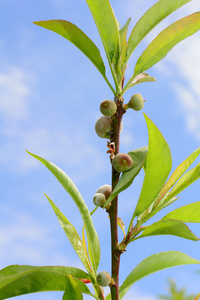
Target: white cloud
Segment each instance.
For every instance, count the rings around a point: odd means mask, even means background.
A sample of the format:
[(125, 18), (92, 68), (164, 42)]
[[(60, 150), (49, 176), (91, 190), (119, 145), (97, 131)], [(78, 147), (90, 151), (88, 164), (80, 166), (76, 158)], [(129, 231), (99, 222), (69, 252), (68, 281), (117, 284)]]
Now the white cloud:
[[(1, 234), (0, 237), (0, 257), (3, 257), (5, 259), (0, 263), (3, 268), (2, 262), (5, 265), (10, 263), (18, 263), (40, 265), (40, 264), (63, 265), (74, 266), (79, 268), (83, 268), (81, 263), (78, 258), (75, 254), (71, 257), (65, 253), (60, 249), (60, 241), (55, 233), (55, 229), (49, 224), (39, 223), (29, 212), (16, 210), (10, 210), (10, 207), (4, 206), (4, 211), (9, 217), (9, 221), (5, 223), (1, 220), (0, 229)], [(60, 227), (58, 230), (62, 230)]]
[[(170, 63), (173, 67), (175, 71), (171, 79), (171, 85), (176, 94), (176, 97), (180, 106), (181, 110), (184, 115), (185, 120), (186, 124), (186, 129), (190, 132), (200, 141), (200, 84), (200, 71), (199, 67), (200, 63), (200, 51), (199, 53), (200, 46), (200, 42), (198, 34), (184, 41), (184, 43), (180, 46), (183, 49), (180, 48), (171, 55), (168, 58), (165, 62), (165, 64)], [(177, 80), (178, 77), (181, 80)]]
[(0, 114), (1, 118), (8, 122), (27, 119), (28, 115), (27, 100), (31, 93), (31, 88), (30, 90), (29, 84), (32, 79), (32, 77), (29, 73), (22, 69), (18, 67), (9, 65), (11, 66), (7, 66), (5, 71), (0, 73)]
[[(2, 124), (0, 131), (1, 136), (0, 161), (5, 170), (11, 170), (18, 173), (23, 173), (28, 171), (38, 165), (37, 161), (26, 154), (25, 149), (42, 156), (53, 161), (65, 157), (65, 163), (70, 169), (79, 168), (77, 181), (87, 180), (93, 176), (94, 172), (101, 171), (105, 168), (105, 164), (101, 162), (102, 155), (99, 149), (88, 141), (86, 130), (81, 125), (66, 121), (63, 127), (56, 120), (55, 114), (54, 126), (42, 127), (38, 127), (37, 122), (32, 125), (30, 120), (34, 120), (36, 111), (31, 112), (32, 90), (32, 83), (34, 79), (34, 75), (19, 67), (6, 64), (4, 67), (5, 71), (0, 73), (0, 117)], [(48, 116), (43, 116), (43, 121), (49, 124)], [(65, 128), (71, 128), (66, 133)]]

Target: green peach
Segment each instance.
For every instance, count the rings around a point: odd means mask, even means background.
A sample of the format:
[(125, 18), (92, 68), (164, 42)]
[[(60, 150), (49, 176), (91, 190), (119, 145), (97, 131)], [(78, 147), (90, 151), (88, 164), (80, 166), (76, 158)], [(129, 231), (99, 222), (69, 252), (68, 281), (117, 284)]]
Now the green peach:
[(100, 105), (100, 110), (102, 114), (106, 116), (110, 116), (114, 115), (117, 109), (117, 106), (115, 102), (111, 100), (107, 99), (105, 100), (103, 100)]
[(125, 172), (131, 169), (133, 165), (133, 163), (132, 159), (128, 154), (124, 153), (120, 153), (115, 156), (114, 157), (112, 161), (112, 164), (115, 170), (119, 172)]
[(106, 184), (102, 186), (96, 191), (96, 193), (100, 193), (104, 194), (106, 199), (109, 197), (112, 191), (112, 189), (111, 185)]
[(104, 194), (100, 193), (96, 193), (93, 198), (93, 203), (96, 205), (94, 206), (103, 207), (106, 201), (106, 198)]
[(97, 282), (100, 286), (105, 287), (110, 285), (112, 281), (112, 278), (111, 278), (109, 273), (105, 271), (102, 271), (98, 273), (96, 278), (97, 280)]
[(100, 117), (97, 121), (95, 125), (95, 130), (97, 134), (100, 138), (105, 138), (109, 139), (110, 137), (110, 132), (112, 129), (112, 121), (111, 117), (107, 116), (103, 116), (101, 117)]
[(134, 94), (131, 98), (128, 104), (128, 108), (131, 108), (137, 111), (141, 110), (144, 106), (144, 103), (142, 95), (138, 93), (139, 94)]

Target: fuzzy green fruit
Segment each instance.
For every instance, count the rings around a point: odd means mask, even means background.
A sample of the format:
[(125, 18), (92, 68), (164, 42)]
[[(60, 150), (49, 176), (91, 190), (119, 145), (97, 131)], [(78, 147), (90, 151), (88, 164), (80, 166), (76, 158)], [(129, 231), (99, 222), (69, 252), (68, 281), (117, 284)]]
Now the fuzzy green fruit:
[(109, 197), (112, 191), (112, 189), (111, 185), (106, 184), (102, 186), (96, 191), (96, 193), (100, 193), (104, 194), (106, 199)]
[(97, 282), (100, 286), (105, 287), (110, 285), (112, 281), (112, 278), (111, 278), (109, 273), (105, 271), (102, 271), (98, 273), (96, 278), (97, 280)]
[(128, 108), (131, 108), (137, 111), (141, 110), (144, 106), (143, 98), (141, 94), (134, 94), (131, 98), (128, 104)]
[(117, 109), (117, 106), (115, 102), (111, 100), (105, 99), (107, 100), (103, 100), (100, 105), (100, 110), (102, 114), (106, 116), (110, 116), (114, 115)]
[(104, 194), (100, 193), (96, 193), (93, 198), (93, 203), (96, 205), (94, 206), (103, 207), (106, 201), (106, 198)]
[(112, 121), (111, 117), (107, 116), (103, 116), (101, 117), (100, 117), (97, 121), (95, 125), (95, 130), (97, 134), (100, 138), (105, 138), (109, 139), (110, 137), (110, 132), (112, 129)]
[(127, 154), (125, 153), (120, 153), (118, 154), (113, 158), (112, 163), (113, 166), (116, 171), (120, 172), (124, 172), (130, 170), (132, 168), (133, 164), (132, 158)]

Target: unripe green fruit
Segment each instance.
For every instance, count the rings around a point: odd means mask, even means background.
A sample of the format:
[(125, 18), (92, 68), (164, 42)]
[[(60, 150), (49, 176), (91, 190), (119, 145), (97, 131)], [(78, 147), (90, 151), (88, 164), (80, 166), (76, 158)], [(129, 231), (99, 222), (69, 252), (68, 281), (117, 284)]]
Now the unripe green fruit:
[(93, 202), (95, 205), (95, 206), (102, 207), (103, 207), (106, 201), (105, 195), (101, 193), (97, 193), (94, 195)]
[(124, 172), (130, 170), (132, 168), (133, 164), (132, 158), (127, 154), (125, 153), (120, 153), (118, 154), (113, 158), (112, 163), (113, 166), (116, 171), (120, 172)]
[(106, 199), (109, 197), (112, 191), (112, 189), (111, 185), (106, 184), (106, 185), (101, 186), (96, 192), (96, 193), (100, 193), (104, 194)]
[(141, 110), (144, 106), (143, 98), (141, 94), (134, 94), (131, 98), (128, 104), (128, 107), (133, 109), (137, 111)]
[(100, 138), (105, 138), (109, 139), (110, 137), (110, 132), (112, 129), (112, 121), (111, 117), (107, 116), (103, 116), (101, 117), (100, 117), (97, 121), (95, 125), (95, 130), (97, 134)]
[(114, 115), (117, 109), (117, 106), (115, 102), (111, 100), (105, 99), (107, 100), (103, 100), (100, 105), (100, 110), (102, 114), (106, 116), (110, 116)]
[(96, 278), (97, 280), (97, 282), (100, 286), (105, 287), (111, 284), (112, 280), (112, 278), (111, 278), (109, 273), (105, 271), (102, 271), (98, 273)]

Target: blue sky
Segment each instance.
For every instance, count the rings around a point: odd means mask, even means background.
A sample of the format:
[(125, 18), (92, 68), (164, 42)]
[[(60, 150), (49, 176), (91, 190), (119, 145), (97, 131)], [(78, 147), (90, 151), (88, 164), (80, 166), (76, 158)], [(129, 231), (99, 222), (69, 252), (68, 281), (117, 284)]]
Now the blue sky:
[[(105, 56), (100, 39), (85, 1), (77, 0), (57, 0), (31, 1), (1, 0), (0, 71), (0, 161), (1, 196), (0, 225), (0, 268), (13, 264), (52, 265), (65, 265), (83, 268), (69, 243), (43, 193), (47, 194), (66, 215), (80, 233), (82, 226), (77, 209), (70, 198), (45, 167), (41, 165), (26, 153), (25, 149), (46, 158), (61, 167), (75, 182), (83, 196), (90, 210), (94, 207), (92, 201), (93, 196), (99, 186), (110, 183), (110, 169), (105, 140), (98, 138), (94, 130), (95, 122), (100, 115), (99, 104), (104, 98), (113, 99), (112, 93), (96, 69), (82, 53), (62, 37), (32, 24), (34, 20), (63, 19), (73, 22), (79, 27), (98, 45), (105, 62)], [(148, 70), (149, 74), (156, 77), (157, 82), (138, 85), (127, 92), (124, 97), (127, 103), (133, 93), (141, 93), (146, 101), (143, 111), (149, 116), (162, 132), (171, 149), (173, 160), (173, 169), (200, 146), (200, 31), (177, 46), (164, 60)], [(164, 236), (139, 240), (130, 246), (122, 257), (120, 274), (121, 282), (140, 261), (152, 254), (167, 250), (178, 250), (200, 260), (200, 243), (179, 238)], [(166, 278), (171, 277), (175, 279), (180, 287), (184, 286), (192, 293), (200, 293), (199, 283), (200, 277), (195, 272), (200, 269), (197, 264), (169, 269), (152, 275), (136, 283), (125, 298), (141, 300), (155, 300), (157, 295), (164, 292), (167, 284)], [(126, 152), (148, 144), (148, 137), (145, 122), (142, 112), (128, 111), (124, 119), (124, 127), (121, 137), (121, 152)], [(153, 38), (164, 28), (176, 20), (200, 9), (199, 0), (193, 0), (166, 19), (149, 34), (137, 49), (130, 61), (126, 76), (128, 78), (132, 75), (135, 61)], [(126, 0), (122, 1), (110, 1), (117, 17), (123, 26), (128, 17), (132, 16), (131, 28), (148, 8), (157, 1)], [(98, 210), (94, 218), (94, 224), (99, 234), (102, 248), (102, 258), (100, 264), (100, 270), (110, 271), (109, 266), (110, 255), (109, 222), (106, 212)], [(136, 179), (134, 185), (128, 190), (122, 193), (119, 202), (119, 214), (127, 227), (140, 192), (143, 176), (142, 172)], [(200, 200), (200, 185), (198, 181), (183, 193), (178, 201), (154, 219), (157, 220), (173, 209)], [(19, 297), (18, 299), (54, 300), (62, 298), (62, 293), (41, 293)], [(196, 235), (200, 237), (200, 225), (190, 225)]]

